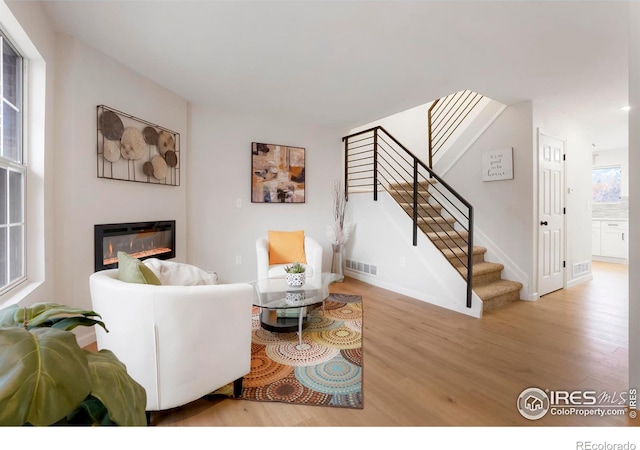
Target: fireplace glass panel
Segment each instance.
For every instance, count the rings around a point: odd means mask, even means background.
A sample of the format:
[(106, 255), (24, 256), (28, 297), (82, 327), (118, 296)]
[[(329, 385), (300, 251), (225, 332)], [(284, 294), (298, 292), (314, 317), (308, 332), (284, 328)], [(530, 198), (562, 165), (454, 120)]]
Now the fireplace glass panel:
[(96, 225), (95, 237), (96, 241), (96, 271), (104, 269), (117, 267), (118, 261), (117, 255), (120, 250), (142, 260), (149, 258), (169, 259), (175, 257), (175, 222), (171, 221), (161, 222), (126, 224)]

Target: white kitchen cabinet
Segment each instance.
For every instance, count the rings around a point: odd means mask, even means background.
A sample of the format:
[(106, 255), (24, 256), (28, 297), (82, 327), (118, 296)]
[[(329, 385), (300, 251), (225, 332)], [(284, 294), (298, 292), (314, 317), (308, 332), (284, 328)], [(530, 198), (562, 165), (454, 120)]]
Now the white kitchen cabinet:
[(628, 259), (628, 221), (624, 220), (604, 220), (593, 220), (592, 231), (592, 255), (609, 258)]
[(627, 258), (627, 241), (628, 239), (627, 222), (621, 221), (601, 221), (601, 255), (604, 256), (622, 258)]
[(592, 255), (601, 255), (601, 221), (595, 219), (592, 223)]

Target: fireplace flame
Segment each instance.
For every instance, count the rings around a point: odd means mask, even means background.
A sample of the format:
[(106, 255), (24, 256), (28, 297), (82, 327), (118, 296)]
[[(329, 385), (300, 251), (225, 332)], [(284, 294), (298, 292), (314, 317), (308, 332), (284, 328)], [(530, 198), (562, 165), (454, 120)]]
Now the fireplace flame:
[(117, 254), (121, 251), (126, 252), (130, 255), (141, 260), (149, 258), (167, 259), (175, 257), (174, 240), (175, 221), (170, 221), (143, 222), (95, 225), (94, 241), (96, 252), (95, 270), (100, 270), (112, 267), (117, 267), (118, 261)]
[[(154, 257), (173, 251), (169, 248), (159, 247), (147, 250), (143, 250), (131, 253), (134, 258), (143, 259), (149, 258)], [(118, 258), (114, 256), (111, 257), (106, 257), (103, 259), (103, 263), (106, 267), (106, 265), (114, 264), (118, 262)]]

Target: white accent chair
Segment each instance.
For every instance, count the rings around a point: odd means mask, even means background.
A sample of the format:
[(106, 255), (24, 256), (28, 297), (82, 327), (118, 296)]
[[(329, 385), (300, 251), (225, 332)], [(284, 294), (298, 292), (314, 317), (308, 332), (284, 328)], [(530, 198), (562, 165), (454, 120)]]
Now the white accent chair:
[(129, 374), (146, 389), (148, 420), (152, 411), (159, 411), (184, 405), (234, 381), (234, 395), (239, 396), (242, 385), (242, 377), (250, 372), (251, 350), (251, 326), (253, 287), (246, 283), (189, 286), (152, 285), (123, 282), (118, 279), (118, 268), (96, 272), (90, 276), (90, 288), (93, 310), (100, 314), (109, 332), (105, 332), (101, 327), (96, 327), (97, 348), (111, 350), (126, 367)]
[[(284, 267), (288, 264), (281, 264), (269, 265), (269, 242), (267, 237), (259, 237), (256, 242), (257, 266), (257, 272), (258, 280), (276, 277), (285, 275)], [(322, 273), (322, 258), (323, 250), (320, 244), (312, 238), (305, 236), (304, 243), (305, 256), (307, 263), (305, 264), (307, 276), (311, 276)], [(293, 263), (294, 261), (288, 262)]]
[[(258, 267), (258, 280), (264, 280), (268, 278), (283, 277), (287, 274), (283, 269), (288, 265), (297, 261), (291, 261), (286, 264), (269, 264), (269, 237), (259, 237), (256, 243), (256, 252)], [(305, 273), (308, 277), (312, 277), (313, 275), (322, 273), (322, 247), (315, 239), (305, 236), (304, 239), (304, 247), (305, 259), (307, 260)], [(309, 309), (305, 307), (289, 311), (282, 310), (277, 312), (279, 317), (297, 317), (301, 314), (305, 318)]]

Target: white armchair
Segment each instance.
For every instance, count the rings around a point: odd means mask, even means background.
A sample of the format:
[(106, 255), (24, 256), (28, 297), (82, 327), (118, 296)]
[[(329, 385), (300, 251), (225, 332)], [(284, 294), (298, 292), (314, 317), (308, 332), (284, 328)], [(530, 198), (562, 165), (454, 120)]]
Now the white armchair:
[[(284, 267), (288, 264), (281, 264), (269, 265), (269, 242), (267, 237), (261, 237), (256, 240), (257, 270), (258, 280), (280, 276), (285, 276)], [(312, 276), (316, 274), (322, 273), (322, 260), (323, 250), (320, 244), (312, 238), (304, 236), (304, 248), (306, 261), (307, 275)], [(293, 260), (288, 263), (293, 263)]]
[(118, 279), (118, 268), (94, 273), (90, 278), (90, 289), (93, 308), (102, 318), (109, 332), (105, 332), (101, 327), (96, 327), (97, 349), (109, 349), (124, 363), (129, 374), (146, 389), (147, 397), (147, 412), (158, 411), (180, 406), (196, 400), (233, 381), (235, 395), (239, 395), (243, 376), (250, 372), (251, 349), (251, 316), (253, 289), (251, 285), (242, 283), (233, 284), (183, 286), (161, 286), (123, 282)]

